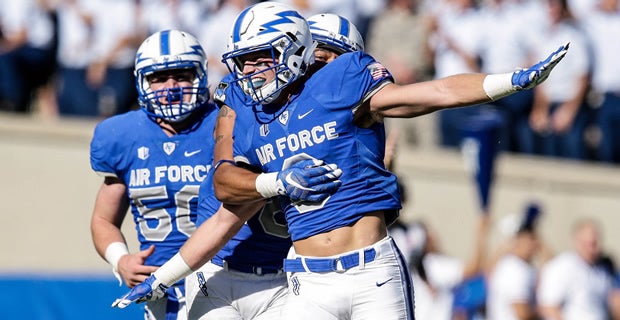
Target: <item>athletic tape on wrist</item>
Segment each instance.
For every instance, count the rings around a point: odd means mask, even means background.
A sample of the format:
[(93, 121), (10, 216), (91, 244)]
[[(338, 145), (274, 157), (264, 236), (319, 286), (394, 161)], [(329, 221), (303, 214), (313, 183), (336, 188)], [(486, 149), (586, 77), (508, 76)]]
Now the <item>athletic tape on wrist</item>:
[(122, 286), (123, 281), (121, 276), (118, 270), (118, 263), (121, 257), (129, 253), (128, 247), (125, 243), (119, 242), (114, 242), (109, 244), (105, 252), (105, 257), (106, 261), (112, 265), (113, 270), (112, 270), (115, 277), (119, 282), (119, 286)]
[(108, 245), (105, 252), (105, 258), (107, 262), (111, 264), (114, 270), (118, 270), (118, 263), (120, 259), (123, 255), (129, 254), (128, 248), (126, 244), (121, 242), (113, 242)]
[(169, 260), (163, 265), (153, 273), (153, 274), (158, 281), (168, 287), (169, 287), (191, 274), (193, 271), (183, 258), (180, 253), (177, 253)]
[(255, 181), (255, 187), (258, 193), (264, 198), (270, 198), (279, 195), (278, 190), (277, 178), (278, 172), (274, 172), (270, 173), (262, 173), (258, 175)]
[(512, 84), (512, 77), (513, 73), (507, 73), (505, 74), (490, 74), (485, 77), (483, 81), (483, 88), (487, 96), (493, 101), (505, 97), (517, 91)]

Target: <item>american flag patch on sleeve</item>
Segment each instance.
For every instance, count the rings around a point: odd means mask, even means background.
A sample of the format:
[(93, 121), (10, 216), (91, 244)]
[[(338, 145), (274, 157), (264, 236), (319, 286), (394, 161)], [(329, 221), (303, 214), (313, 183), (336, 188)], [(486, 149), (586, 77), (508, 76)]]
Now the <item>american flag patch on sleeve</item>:
[(378, 62), (375, 62), (367, 66), (367, 68), (370, 72), (373, 80), (377, 80), (389, 76), (389, 72), (387, 70), (382, 64)]

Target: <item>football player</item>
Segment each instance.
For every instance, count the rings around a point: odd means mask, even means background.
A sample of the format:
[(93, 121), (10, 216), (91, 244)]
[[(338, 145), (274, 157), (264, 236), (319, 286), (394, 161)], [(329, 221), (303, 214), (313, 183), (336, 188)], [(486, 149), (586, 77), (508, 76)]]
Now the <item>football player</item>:
[[(212, 140), (216, 113), (214, 106), (210, 104), (206, 68), (206, 59), (203, 49), (192, 35), (178, 30), (156, 32), (144, 41), (137, 52), (135, 63), (136, 86), (138, 91), (141, 110), (132, 111), (106, 119), (96, 126), (91, 143), (90, 157), (92, 169), (105, 178), (97, 196), (91, 222), (92, 237), (97, 252), (111, 264), (117, 278), (131, 288), (143, 281), (162, 264), (174, 255), (195, 229), (196, 211), (200, 183), (206, 178), (213, 156)], [(177, 315), (179, 320), (186, 318), (183, 280), (176, 283), (167, 290), (167, 299), (151, 301), (145, 305), (145, 311), (152, 319), (166, 319), (166, 314)], [(120, 227), (129, 207), (131, 207), (141, 251), (130, 254)]]
[(314, 15), (307, 19), (312, 37), (317, 42), (317, 46), (314, 51), (315, 61), (324, 62), (329, 63), (342, 54), (349, 52), (361, 51), (364, 50), (364, 42), (362, 37), (355, 25), (345, 18), (335, 14), (329, 13), (322, 13)]
[[(107, 119), (97, 125), (91, 144), (91, 165), (93, 170), (104, 176), (96, 201), (91, 223), (92, 236), (97, 252), (111, 264), (116, 275), (131, 288), (142, 282), (160, 266), (174, 255), (195, 230), (200, 186), (207, 178), (213, 158), (213, 133), (216, 115), (215, 108), (209, 101), (206, 57), (202, 48), (194, 36), (178, 30), (168, 30), (154, 33), (143, 42), (136, 54), (135, 66), (136, 82), (141, 109)], [(176, 281), (165, 289), (164, 299), (149, 301), (144, 307), (149, 319), (187, 319), (183, 281)], [(141, 251), (130, 255), (120, 227), (129, 206), (133, 215)]]
[[(519, 90), (530, 89), (543, 81), (567, 52), (568, 45), (563, 45), (546, 59), (529, 68), (505, 74), (461, 74), (431, 81), (405, 85), (394, 84), (389, 72), (370, 56), (361, 51), (343, 55), (319, 69), (314, 63), (314, 47), (308, 24), (294, 9), (276, 2), (262, 2), (243, 10), (234, 23), (224, 60), (235, 74), (238, 85), (228, 85), (224, 94), (216, 135), (214, 183), (216, 196), (224, 203), (223, 209), (200, 226), (213, 231), (197, 243), (189, 242), (146, 282), (142, 297), (160, 295), (160, 285), (168, 285), (177, 276), (187, 274), (222, 243), (228, 233), (235, 230), (255, 213), (243, 203), (273, 194), (273, 180), (277, 181), (281, 171), (296, 163), (321, 159), (338, 165), (342, 172), (340, 189), (321, 201), (293, 201), (282, 197), (283, 208), (294, 248), (284, 262), (289, 281), (289, 292), (281, 319), (413, 319), (413, 290), (408, 269), (401, 254), (387, 233), (387, 225), (397, 217), (400, 201), (395, 176), (384, 168), (385, 131), (381, 121), (383, 117), (414, 117), (443, 109), (466, 106), (501, 98)], [(254, 173), (237, 166), (232, 156), (260, 168), (263, 173)], [(235, 122), (235, 118), (247, 119), (241, 129)], [(254, 100), (249, 104), (240, 95)]]

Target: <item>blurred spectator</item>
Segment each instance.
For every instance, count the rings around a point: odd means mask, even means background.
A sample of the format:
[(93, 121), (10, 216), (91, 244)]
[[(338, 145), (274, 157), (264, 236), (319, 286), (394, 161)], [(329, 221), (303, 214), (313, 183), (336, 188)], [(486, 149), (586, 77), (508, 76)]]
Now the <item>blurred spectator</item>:
[(56, 16), (51, 4), (44, 0), (0, 0), (0, 110), (23, 112), (28, 112), (37, 89), (47, 84), (55, 70), (55, 57), (57, 44), (56, 31)]
[(538, 205), (532, 204), (522, 214), (507, 216), (502, 221), (503, 231), (510, 237), (506, 247), (500, 255), (496, 263), (490, 268), (488, 278), (487, 320), (530, 320), (537, 319), (537, 314), (535, 296), (535, 289), (537, 281), (537, 270), (534, 261), (537, 255), (544, 253), (536, 227), (540, 212)]
[(591, 15), (596, 8), (598, 0), (568, 0), (567, 2), (571, 12), (573, 13), (576, 19), (580, 20), (586, 18)]
[[(543, 26), (546, 19), (544, 12), (544, 6), (540, 1), (514, 0), (487, 0), (481, 10), (481, 19), (484, 27), (479, 30), (482, 44), (479, 52), (483, 73), (501, 73), (510, 72), (516, 66), (524, 66), (530, 64), (530, 57), (534, 51), (531, 46), (533, 35)], [(528, 120), (532, 105), (533, 97), (533, 90), (524, 90), (497, 101), (491, 102), (490, 105), (496, 108), (502, 116), (503, 120), (502, 132), (499, 146), (503, 151), (533, 153), (533, 136), (529, 127)]]
[(609, 261), (605, 264), (601, 253), (600, 228), (595, 220), (585, 219), (577, 222), (572, 231), (573, 242), (573, 250), (560, 254), (552, 259), (542, 267), (540, 274), (540, 280), (537, 292), (537, 300), (540, 312), (544, 319), (581, 320), (605, 320), (610, 319), (610, 310), (608, 306), (614, 303), (612, 294), (615, 281), (614, 275), (610, 274)]
[(143, 38), (145, 38), (153, 33), (160, 31), (173, 29), (182, 30), (196, 36), (200, 31), (200, 24), (206, 12), (209, 12), (215, 4), (216, 0), (139, 0), (139, 12), (140, 25), (143, 29)]
[(584, 159), (586, 155), (584, 137), (588, 109), (585, 103), (585, 99), (589, 84), (590, 76), (590, 58), (587, 38), (580, 29), (567, 6), (566, 0), (546, 0), (550, 25), (542, 32), (538, 33), (533, 46), (536, 50), (535, 54), (538, 55), (570, 41), (571, 54), (567, 56), (566, 63), (560, 66), (543, 85), (536, 88), (534, 94), (534, 103), (530, 117), (530, 125), (539, 144), (538, 151), (544, 155), (577, 159)]
[(134, 59), (137, 46), (142, 37), (138, 23), (138, 3), (134, 0), (62, 0), (58, 7), (60, 31), (59, 38), (60, 42), (58, 58), (60, 69), (57, 85), (57, 101), (60, 114), (66, 116), (90, 116), (106, 117), (128, 111), (134, 106), (137, 96), (133, 72)]
[(127, 112), (136, 105), (137, 94), (133, 72), (134, 60), (137, 47), (142, 40), (142, 34), (139, 30), (138, 21), (138, 3), (134, 0), (90, 0), (95, 2), (93, 16), (93, 52), (95, 56), (87, 71), (87, 81), (92, 85), (98, 88), (98, 115), (104, 117)]
[(477, 230), (471, 233), (474, 240), (474, 248), (471, 258), (466, 262), (454, 257), (442, 253), (440, 249), (437, 234), (425, 224), (421, 222), (415, 222), (409, 226), (409, 240), (414, 247), (409, 261), (415, 288), (414, 292), (416, 306), (415, 311), (416, 319), (426, 319), (430, 320), (437, 319), (447, 320), (452, 319), (453, 315), (454, 289), (465, 281), (481, 276), (486, 254), (486, 245), (488, 234), (489, 214), (478, 214)]
[(417, 1), (413, 0), (388, 0), (386, 9), (375, 17), (370, 26), (367, 39), (367, 51), (388, 68), (394, 77), (396, 83), (404, 84), (428, 80), (432, 78), (432, 54), (428, 45), (430, 30), (430, 19), (426, 14), (419, 12)]
[[(430, 27), (430, 17), (419, 10), (419, 6), (417, 0), (388, 0), (386, 8), (377, 15), (370, 23), (367, 38), (367, 51), (390, 70), (396, 83), (404, 84), (422, 81), (431, 79), (433, 71), (432, 54), (429, 45)], [(407, 140), (398, 143), (407, 142), (414, 143), (419, 140), (422, 133), (416, 123), (410, 119), (400, 119), (393, 118), (385, 120), (386, 128), (389, 134), (396, 135), (402, 140)]]
[[(434, 54), (434, 78), (440, 78), (461, 73), (480, 72), (480, 67), (477, 56), (480, 46), (480, 34), (481, 22), (477, 4), (474, 0), (442, 0), (433, 3), (429, 8), (431, 15), (431, 29), (430, 46)], [(440, 145), (448, 147), (458, 147), (461, 141), (460, 124), (465, 117), (476, 114), (480, 111), (481, 106), (465, 108), (455, 108), (438, 112)]]
[(208, 59), (208, 77), (210, 85), (210, 91), (213, 94), (218, 84), (223, 77), (229, 73), (228, 67), (221, 62), (223, 53), (227, 51), (228, 36), (236, 17), (242, 10), (256, 2), (251, 0), (222, 0), (217, 8), (214, 8), (203, 20), (201, 24), (200, 30), (197, 36), (207, 55)]
[(313, 15), (321, 13), (331, 13), (339, 15), (345, 18), (355, 25), (362, 36), (366, 38), (368, 24), (373, 18), (375, 13), (381, 11), (384, 5), (384, 0), (340, 0), (336, 1), (332, 0), (276, 0), (274, 1), (285, 3), (296, 8), (303, 16), (307, 18)]
[(71, 116), (98, 116), (97, 94), (98, 86), (87, 81), (87, 71), (89, 66), (95, 59), (93, 49), (94, 44), (93, 33), (93, 12), (96, 8), (91, 0), (61, 0), (57, 6), (59, 38), (59, 45), (57, 57), (58, 69), (55, 81), (57, 110), (60, 115)]
[(618, 0), (597, 0), (597, 5), (592, 12), (581, 20), (584, 27), (592, 44), (593, 59), (592, 89), (597, 115), (595, 123), (600, 131), (601, 135), (598, 145), (598, 161), (620, 163), (620, 41), (610, 40), (616, 38), (620, 33), (620, 10)]

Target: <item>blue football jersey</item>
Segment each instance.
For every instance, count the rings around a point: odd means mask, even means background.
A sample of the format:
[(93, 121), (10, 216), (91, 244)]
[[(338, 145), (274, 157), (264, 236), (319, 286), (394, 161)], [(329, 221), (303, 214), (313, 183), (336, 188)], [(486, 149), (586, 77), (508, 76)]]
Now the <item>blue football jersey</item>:
[[(250, 270), (254, 267), (275, 270), (282, 269), (282, 265), (292, 244), (280, 204), (276, 198), (267, 200), (266, 205), (242, 226), (241, 230), (211, 259), (218, 262), (226, 261), (230, 266)], [(214, 193), (211, 174), (201, 185), (200, 190), (198, 213), (196, 224), (200, 225), (217, 211), (221, 204), (216, 198)]]
[(237, 85), (230, 85), (224, 103), (235, 110), (238, 118), (254, 120), (251, 125), (245, 124), (243, 128), (235, 127), (235, 150), (237, 158), (245, 158), (251, 164), (266, 172), (280, 171), (300, 159), (313, 158), (336, 164), (343, 170), (342, 185), (336, 193), (320, 204), (292, 204), (286, 199), (282, 199), (289, 230), (293, 241), (302, 239), (352, 224), (369, 212), (383, 210), (390, 212), (394, 218), (401, 206), (396, 177), (385, 168), (383, 161), (385, 149), (385, 129), (383, 123), (376, 123), (365, 129), (354, 124), (354, 111), (383, 86), (393, 81), (390, 72), (370, 56), (361, 51), (342, 55), (313, 74), (303, 85), (303, 90), (292, 95), (284, 107), (255, 104), (249, 106), (238, 98), (241, 88)]
[(153, 245), (157, 246), (154, 252), (146, 261), (146, 265), (160, 266), (173, 256), (194, 231), (200, 183), (206, 179), (213, 160), (213, 132), (217, 113), (214, 107), (210, 107), (202, 118), (192, 128), (168, 138), (160, 126), (151, 119), (141, 110), (132, 111), (106, 119), (96, 126), (91, 143), (90, 159), (92, 169), (101, 175), (118, 177), (125, 183), (141, 250)]

